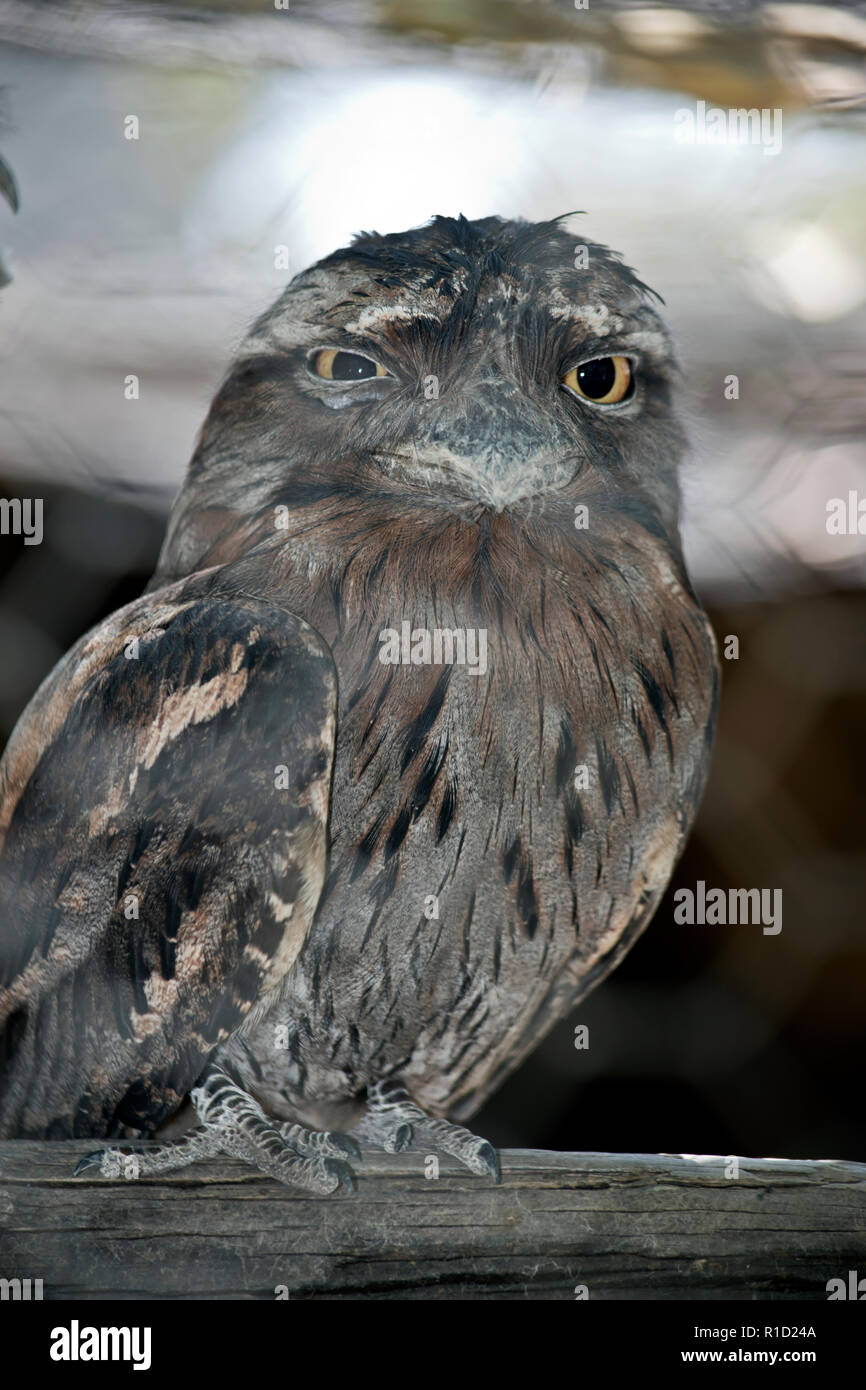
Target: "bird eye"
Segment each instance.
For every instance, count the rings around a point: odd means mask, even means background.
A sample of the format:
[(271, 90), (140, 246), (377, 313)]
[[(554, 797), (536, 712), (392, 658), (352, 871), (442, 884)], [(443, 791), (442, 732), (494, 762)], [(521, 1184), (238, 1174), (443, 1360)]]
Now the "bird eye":
[(572, 369), (560, 380), (576, 394), (598, 404), (606, 405), (619, 403), (634, 393), (634, 380), (630, 360), (624, 356), (610, 356), (590, 360)]
[(312, 364), (313, 372), (321, 378), (338, 381), (352, 381), (389, 375), (385, 368), (370, 358), (361, 354), (332, 349), (316, 352)]

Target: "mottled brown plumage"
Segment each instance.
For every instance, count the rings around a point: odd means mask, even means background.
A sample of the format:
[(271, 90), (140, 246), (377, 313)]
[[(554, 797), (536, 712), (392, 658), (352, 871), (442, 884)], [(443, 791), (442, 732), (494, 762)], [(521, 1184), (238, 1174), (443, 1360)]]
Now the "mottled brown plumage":
[[(297, 645), (278, 654), (259, 698), (285, 721), (285, 756), (256, 735), (241, 696), (231, 718), (185, 726), (176, 756), (148, 787), (148, 815), (197, 829), (199, 812), (182, 785), (192, 776), (224, 786), (227, 766), (265, 782), (278, 762), (289, 766), (295, 803), (316, 807), (323, 765), (298, 765), (297, 746), (333, 750), (327, 877), (318, 901), (299, 903), (297, 839), (284, 856), (276, 919), (257, 864), (251, 866), (248, 897), (215, 911), (221, 937), (252, 939), (262, 910), (273, 926), (258, 976), (244, 977), (243, 1010), (202, 1039), (200, 1022), (168, 1011), (159, 1024), (161, 1071), (142, 1048), (116, 1046), (141, 1004), (115, 959), (115, 1008), (98, 991), (82, 996), (87, 1027), (116, 1061), (110, 1075), (77, 1052), (29, 1125), (16, 1122), (36, 1065), (12, 1038), (5, 1066), (15, 1100), (5, 1132), (119, 1133), (119, 1120), (150, 1130), (204, 1068), (195, 1099), (204, 1128), (155, 1161), (165, 1168), (221, 1145), (292, 1181), (333, 1188), (352, 1143), (299, 1129), (354, 1125), (360, 1138), (395, 1148), (415, 1133), (484, 1172), (496, 1167), (488, 1147), (460, 1128), (424, 1117), (468, 1118), (559, 1017), (613, 968), (652, 916), (691, 823), (707, 772), (717, 689), (716, 644), (684, 572), (678, 533), (677, 467), (684, 444), (671, 399), (675, 375), (667, 334), (644, 285), (606, 248), (590, 245), (588, 267), (575, 269), (575, 240), (558, 225), (440, 219), (414, 233), (363, 237), (298, 278), (251, 332), (212, 407), (173, 516), (150, 594), (91, 638), (91, 645), (189, 595), (214, 617), (201, 655), (223, 682), (230, 668), (220, 626), (261, 611), (268, 635), (299, 618), (310, 655), (296, 664)], [(80, 650), (25, 715), (5, 764), (6, 820), (17, 829), (1, 860), (33, 864), (39, 902), (2, 954), (14, 964), (0, 1019), (25, 1014), (33, 1031), (71, 975), (64, 957), (50, 983), (22, 986), (21, 959), (31, 950), (45, 975), (45, 912), (58, 912), (58, 875), (42, 882), (38, 825), (56, 803), (64, 827), (57, 858), (62, 874), (72, 859), (91, 887), (95, 920), (77, 975), (99, 979), (108, 967), (97, 923), (117, 912), (112, 879), (131, 851), (103, 810), (121, 779), (76, 791), (76, 814), (97, 817), (86, 854), (62, 819), (66, 790), (32, 782), (49, 749), (80, 759), (90, 727), (63, 683), (79, 669)], [(383, 633), (409, 629), (486, 631), (487, 671), (456, 664), (383, 664)], [(228, 897), (249, 836), (276, 833), (270, 792), (261, 806), (225, 804), (209, 866), (215, 902)], [(620, 403), (601, 404), (562, 384), (573, 366), (619, 357), (630, 362), (634, 387)], [(145, 726), (173, 688), (163, 675), (142, 694), (106, 695), (96, 721)], [(147, 929), (158, 944), (168, 910), (180, 942), (194, 913), (187, 893), (155, 903)], [(190, 1016), (224, 1009), (219, 971), (189, 978)], [(121, 769), (129, 789), (117, 814), (128, 833), (142, 813), (135, 773), (142, 735)], [(132, 973), (160, 1000), (171, 971), (154, 946)], [(309, 675), (319, 661), (337, 674), (336, 740), (329, 739), (327, 678)], [(320, 354), (337, 350), (345, 379), (323, 379)], [(178, 751), (207, 728), (210, 740), (195, 752)], [(79, 919), (64, 916), (61, 927), (75, 940)], [(122, 920), (115, 927), (132, 942), (140, 930)], [(198, 666), (186, 674), (191, 690), (204, 679)]]

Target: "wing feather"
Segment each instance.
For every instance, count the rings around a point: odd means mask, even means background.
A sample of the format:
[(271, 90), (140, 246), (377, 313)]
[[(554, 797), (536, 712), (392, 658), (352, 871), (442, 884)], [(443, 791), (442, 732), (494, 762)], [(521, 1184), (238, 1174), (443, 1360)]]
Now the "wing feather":
[(0, 770), (0, 1136), (61, 1137), (147, 1132), (178, 1107), (211, 1053), (274, 995), (300, 950), (315, 911), (324, 876), (336, 708), (336, 672), (327, 646), (310, 626), (272, 601), (211, 593), (207, 577), (196, 576), (136, 600), (80, 641), (45, 682), (13, 734)]

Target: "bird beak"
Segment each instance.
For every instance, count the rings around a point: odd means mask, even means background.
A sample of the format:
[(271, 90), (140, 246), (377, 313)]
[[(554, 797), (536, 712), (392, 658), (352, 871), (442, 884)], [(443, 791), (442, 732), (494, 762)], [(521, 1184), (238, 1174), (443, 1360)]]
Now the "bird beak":
[(429, 469), (455, 483), (474, 498), (497, 511), (533, 494), (568, 485), (577, 470), (574, 441), (561, 432), (553, 421), (515, 391), (509, 395), (494, 392), (489, 398), (476, 396), (459, 409), (450, 408), (447, 400), (425, 402), (424, 413), (414, 440), (413, 458), (417, 469)]

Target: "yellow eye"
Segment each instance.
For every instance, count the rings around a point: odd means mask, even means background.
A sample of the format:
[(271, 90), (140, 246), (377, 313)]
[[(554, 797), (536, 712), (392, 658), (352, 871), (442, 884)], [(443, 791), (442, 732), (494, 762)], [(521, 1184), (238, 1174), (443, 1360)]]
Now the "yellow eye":
[(315, 374), (325, 379), (339, 381), (352, 381), (390, 375), (385, 368), (365, 355), (334, 349), (318, 351), (314, 358), (312, 366)]
[(562, 379), (562, 383), (578, 395), (598, 404), (608, 405), (621, 402), (633, 393), (634, 381), (630, 360), (624, 356), (608, 356), (587, 361), (570, 370)]

